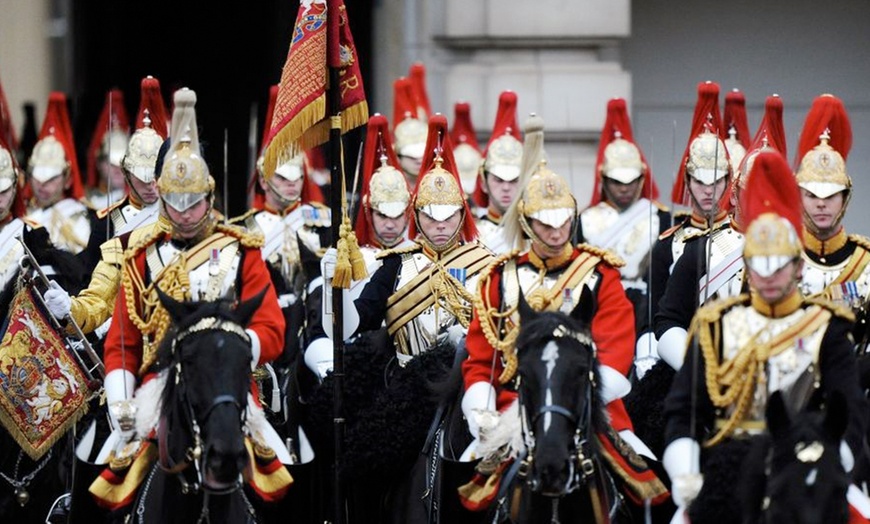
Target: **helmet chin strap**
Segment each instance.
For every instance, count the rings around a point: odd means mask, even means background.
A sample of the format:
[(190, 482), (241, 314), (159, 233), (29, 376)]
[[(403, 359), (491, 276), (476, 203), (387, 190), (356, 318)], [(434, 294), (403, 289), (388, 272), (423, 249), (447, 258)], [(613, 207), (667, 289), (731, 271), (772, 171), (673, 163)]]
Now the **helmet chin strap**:
[(161, 200), (167, 219), (172, 226), (171, 237), (179, 240), (183, 240), (187, 242), (196, 242), (203, 239), (210, 232), (215, 223), (212, 211), (213, 207), (214, 194), (212, 193), (207, 198), (209, 201), (208, 209), (199, 221), (186, 229), (189, 232), (193, 231), (197, 232), (191, 238), (182, 238), (177, 235), (179, 226), (169, 218), (169, 214), (165, 210), (166, 202)]
[[(852, 191), (848, 189), (843, 191), (847, 194), (845, 194), (842, 208), (829, 229), (828, 227), (828, 232), (832, 233), (836, 233), (842, 225), (842, 221), (845, 215), (846, 210), (851, 199)], [(810, 215), (805, 208), (802, 211), (804, 226), (811, 234), (817, 238), (822, 237), (822, 231), (818, 228)]]
[(288, 198), (281, 194), (272, 184), (271, 179), (266, 182), (267, 188), (280, 204), (282, 209), (285, 209), (293, 205), (298, 202), (301, 198), (301, 190), (299, 196), (293, 199)]
[[(462, 217), (454, 233), (445, 243), (440, 246), (436, 247), (431, 241), (423, 230), (419, 228), (420, 237), (418, 240), (422, 242), (429, 249), (439, 254), (443, 253), (456, 245), (459, 237), (463, 228), (464, 222), (466, 218), (464, 210), (461, 210)], [(419, 210), (415, 210), (415, 220), (417, 220), (417, 224), (419, 224)]]
[(17, 196), (18, 189), (15, 183), (11, 187), (11, 196), (8, 202), (8, 205), (4, 208), (0, 210), (0, 222), (5, 221), (10, 215), (15, 204), (15, 200)]

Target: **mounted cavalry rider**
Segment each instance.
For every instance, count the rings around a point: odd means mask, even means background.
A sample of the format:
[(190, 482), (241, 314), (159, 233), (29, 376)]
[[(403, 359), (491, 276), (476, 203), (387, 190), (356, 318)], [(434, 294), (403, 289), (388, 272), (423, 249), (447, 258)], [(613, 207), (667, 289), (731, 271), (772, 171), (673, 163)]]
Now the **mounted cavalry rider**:
[(846, 471), (861, 453), (869, 408), (858, 383), (850, 333), (853, 317), (849, 311), (823, 299), (805, 299), (799, 290), (802, 261), (800, 193), (786, 161), (779, 152), (767, 151), (757, 155), (749, 175), (741, 215), (746, 225), (746, 240), (742, 252), (748, 273), (749, 293), (723, 298), (700, 308), (691, 324), (689, 351), (685, 365), (678, 371), (666, 403), (666, 449), (663, 462), (672, 482), (672, 496), (680, 509), (673, 522), (684, 522), (680, 515), (685, 510), (693, 523), (715, 518), (717, 522), (739, 522), (739, 509), (734, 501), (749, 437), (765, 431), (765, 409), (771, 393), (781, 391), (790, 414), (807, 409), (820, 409), (836, 390), (844, 395), (848, 408), (848, 422), (839, 454)]
[[(85, 334), (97, 331), (98, 338), (103, 338), (108, 328), (120, 282), (124, 250), (148, 232), (148, 227), (156, 223), (159, 213), (157, 182), (155, 171), (159, 152), (165, 139), (167, 119), (158, 81), (150, 76), (142, 80), (142, 94), (139, 114), (142, 118), (130, 139), (120, 161), (127, 190), (126, 195), (118, 202), (98, 212), (98, 225), (92, 231), (88, 250), (98, 246), (100, 259), (93, 271), (88, 287), (74, 297), (58, 286), (54, 286), (46, 291), (44, 296), (47, 307), (58, 318), (65, 318), (69, 313)], [(152, 126), (151, 114), (157, 115), (156, 128)], [(146, 228), (134, 234), (133, 229)]]
[[(121, 284), (105, 346), (106, 376), (104, 386), (114, 432), (103, 450), (111, 470), (117, 472), (129, 468), (148, 467), (136, 463), (154, 459), (154, 454), (140, 453), (139, 440), (150, 438), (158, 415), (147, 411), (155, 408), (154, 399), (159, 398), (162, 382), (150, 372), (158, 348), (170, 326), (169, 314), (159, 301), (157, 289), (177, 301), (245, 301), (265, 292), (261, 305), (244, 329), (250, 339), (252, 359), (251, 368), (276, 358), (282, 351), (285, 325), (268, 271), (259, 251), (263, 239), (232, 226), (219, 224), (213, 211), (214, 181), (200, 153), (195, 111), (196, 94), (185, 88), (175, 92), (170, 151), (162, 167), (158, 184), (160, 195), (160, 218), (157, 226), (131, 244), (125, 253)], [(247, 425), (258, 452), (286, 463), (291, 460), (282, 441), (263, 417), (259, 407), (250, 398), (246, 413)], [(138, 486), (136, 479), (128, 476), (118, 485), (101, 478), (91, 486), (91, 492), (110, 507), (129, 501)]]
[(634, 308), (637, 334), (650, 331), (652, 322), (652, 305), (648, 292), (651, 275), (650, 270), (651, 251), (659, 235), (670, 227), (671, 217), (667, 209), (657, 202), (658, 190), (643, 153), (634, 141), (625, 99), (615, 98), (608, 101), (606, 121), (602, 130), (596, 166), (595, 185), (590, 205), (580, 213), (576, 241), (612, 251), (626, 263), (620, 269), (623, 287)]
[(123, 92), (119, 89), (113, 89), (108, 92), (100, 115), (97, 121), (92, 139), (87, 152), (85, 188), (85, 201), (88, 206), (96, 210), (103, 209), (123, 199), (127, 192), (121, 163), (127, 149), (130, 137), (130, 120), (124, 105)]
[[(531, 248), (522, 252), (516, 249), (497, 258), (481, 277), (466, 343), (469, 355), (463, 366), (465, 391), (461, 407), (474, 440), (465, 453), (464, 458), (480, 457), (479, 447), (499, 447), (486, 439), (500, 416), (516, 401), (517, 357), (514, 345), (518, 331), (517, 305), (521, 294), (535, 311), (558, 311), (575, 316), (585, 301), (592, 301), (595, 312), (591, 325), (592, 340), (597, 348), (602, 383), (599, 387), (610, 418), (611, 432), (602, 438), (610, 442), (610, 448), (632, 457), (631, 463), (642, 463), (636, 452), (654, 458), (652, 452), (634, 435), (631, 422), (620, 399), (631, 389), (627, 376), (632, 362), (634, 342), (633, 308), (620, 282), (620, 259), (608, 251), (585, 244), (573, 245), (571, 236), (578, 217), (576, 201), (564, 179), (549, 169), (543, 159), (543, 122), (534, 116), (526, 125), (520, 195), (505, 217), (506, 236), (515, 247), (528, 238)], [(660, 482), (643, 466), (635, 470), (621, 472), (641, 498), (657, 499), (667, 493)], [(466, 503), (474, 506), (480, 494), (465, 493)]]

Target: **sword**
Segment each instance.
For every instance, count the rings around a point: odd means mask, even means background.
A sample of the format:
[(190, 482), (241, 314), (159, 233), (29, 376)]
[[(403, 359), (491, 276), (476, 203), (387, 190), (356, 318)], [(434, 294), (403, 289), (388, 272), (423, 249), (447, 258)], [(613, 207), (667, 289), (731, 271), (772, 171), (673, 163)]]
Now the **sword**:
[[(69, 312), (64, 319), (72, 325), (77, 336), (83, 348), (91, 361), (92, 367), (84, 366), (93, 379), (92, 371), (96, 371), (101, 379), (105, 378), (105, 371), (104, 364), (88, 341), (78, 324)], [(20, 234), (16, 238), (22, 245), (27, 259), (37, 274), (40, 280), (47, 288), (50, 287), (50, 282), (37, 260), (24, 241)], [(39, 300), (45, 306), (44, 300), (40, 294), (35, 293)], [(51, 317), (59, 324), (58, 320), (48, 311)], [(77, 351), (73, 352), (78, 355)]]

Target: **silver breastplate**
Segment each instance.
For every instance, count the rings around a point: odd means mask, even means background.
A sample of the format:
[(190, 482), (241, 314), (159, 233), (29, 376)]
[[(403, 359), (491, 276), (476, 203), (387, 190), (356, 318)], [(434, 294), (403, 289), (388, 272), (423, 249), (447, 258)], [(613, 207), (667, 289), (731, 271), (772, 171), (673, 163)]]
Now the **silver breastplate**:
[[(852, 276), (845, 282), (839, 284), (835, 283), (852, 258), (835, 265), (826, 265), (813, 261), (804, 252), (803, 257), (804, 263), (804, 269), (801, 281), (801, 291), (806, 296), (823, 296), (835, 302), (856, 312), (862, 307), (870, 292), (870, 264), (867, 265), (861, 273)], [(853, 256), (861, 252), (857, 250)]]
[(58, 248), (77, 255), (87, 246), (90, 236), (91, 226), (86, 207), (81, 203), (73, 199), (67, 198), (45, 209), (37, 209), (31, 212), (30, 217), (47, 229), (53, 245)]
[(23, 248), (20, 243), (15, 238), (23, 233), (24, 223), (19, 219), (13, 219), (0, 230), (0, 289), (5, 289), (9, 282), (16, 273), (19, 267), (18, 262), (23, 254)]
[[(764, 421), (767, 398), (775, 391), (781, 391), (786, 402), (792, 412), (796, 412), (805, 406), (816, 387), (820, 346), (828, 325), (823, 325), (807, 337), (794, 339), (789, 347), (768, 359), (757, 371), (756, 389), (753, 396), (752, 404), (746, 419), (753, 421)], [(749, 343), (764, 344), (800, 321), (806, 313), (807, 309), (799, 309), (787, 317), (773, 319), (763, 315), (750, 306), (738, 306), (728, 311), (722, 318), (722, 361), (730, 361)], [(729, 415), (735, 410), (733, 405), (727, 409)]]
[[(203, 263), (188, 272), (191, 300), (198, 301), (214, 301), (220, 299), (237, 299), (235, 287), (240, 261), (239, 246), (238, 242), (234, 242), (214, 253)], [(181, 250), (170, 242), (163, 242), (153, 248), (146, 250), (146, 262), (153, 278), (163, 267), (175, 259)]]

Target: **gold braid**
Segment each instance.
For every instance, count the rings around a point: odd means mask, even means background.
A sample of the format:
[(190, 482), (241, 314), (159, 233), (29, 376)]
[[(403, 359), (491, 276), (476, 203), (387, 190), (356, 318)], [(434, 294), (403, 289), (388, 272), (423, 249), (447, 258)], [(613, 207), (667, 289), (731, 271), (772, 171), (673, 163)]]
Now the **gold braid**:
[(718, 307), (700, 309), (692, 323), (689, 334), (689, 341), (696, 336), (706, 364), (705, 381), (711, 402), (715, 407), (722, 408), (735, 405), (733, 412), (720, 430), (712, 437), (704, 442), (704, 447), (712, 447), (731, 435), (749, 411), (756, 387), (759, 362), (766, 358), (769, 352), (764, 350), (767, 345), (759, 345), (751, 341), (732, 359), (720, 365), (718, 349), (721, 341), (721, 326), (718, 321), (723, 310), (746, 297), (739, 296), (725, 302)]
[(432, 278), (428, 279), (430, 289), (436, 298), (435, 304), (437, 308), (442, 297), (445, 303), (444, 307), (452, 313), (464, 328), (468, 327), (470, 323), (472, 311), (473, 296), (456, 278), (449, 274), (440, 263), (436, 262), (435, 272)]
[[(504, 337), (500, 337), (498, 331), (498, 325), (505, 321), (517, 311), (517, 304), (500, 313), (498, 308), (491, 305), (489, 293), (489, 289), (495, 269), (517, 255), (520, 251), (515, 251), (497, 256), (483, 272), (483, 277), (479, 280), (477, 293), (474, 299), (474, 306), (478, 312), (478, 316), (482, 331), (488, 343), (497, 351), (502, 353), (505, 361), (504, 369), (499, 377), (499, 383), (504, 384), (511, 380), (516, 373), (518, 363), (515, 350), (515, 345), (518, 334), (518, 330), (515, 325), (505, 332)], [(507, 321), (503, 324), (507, 328)]]

